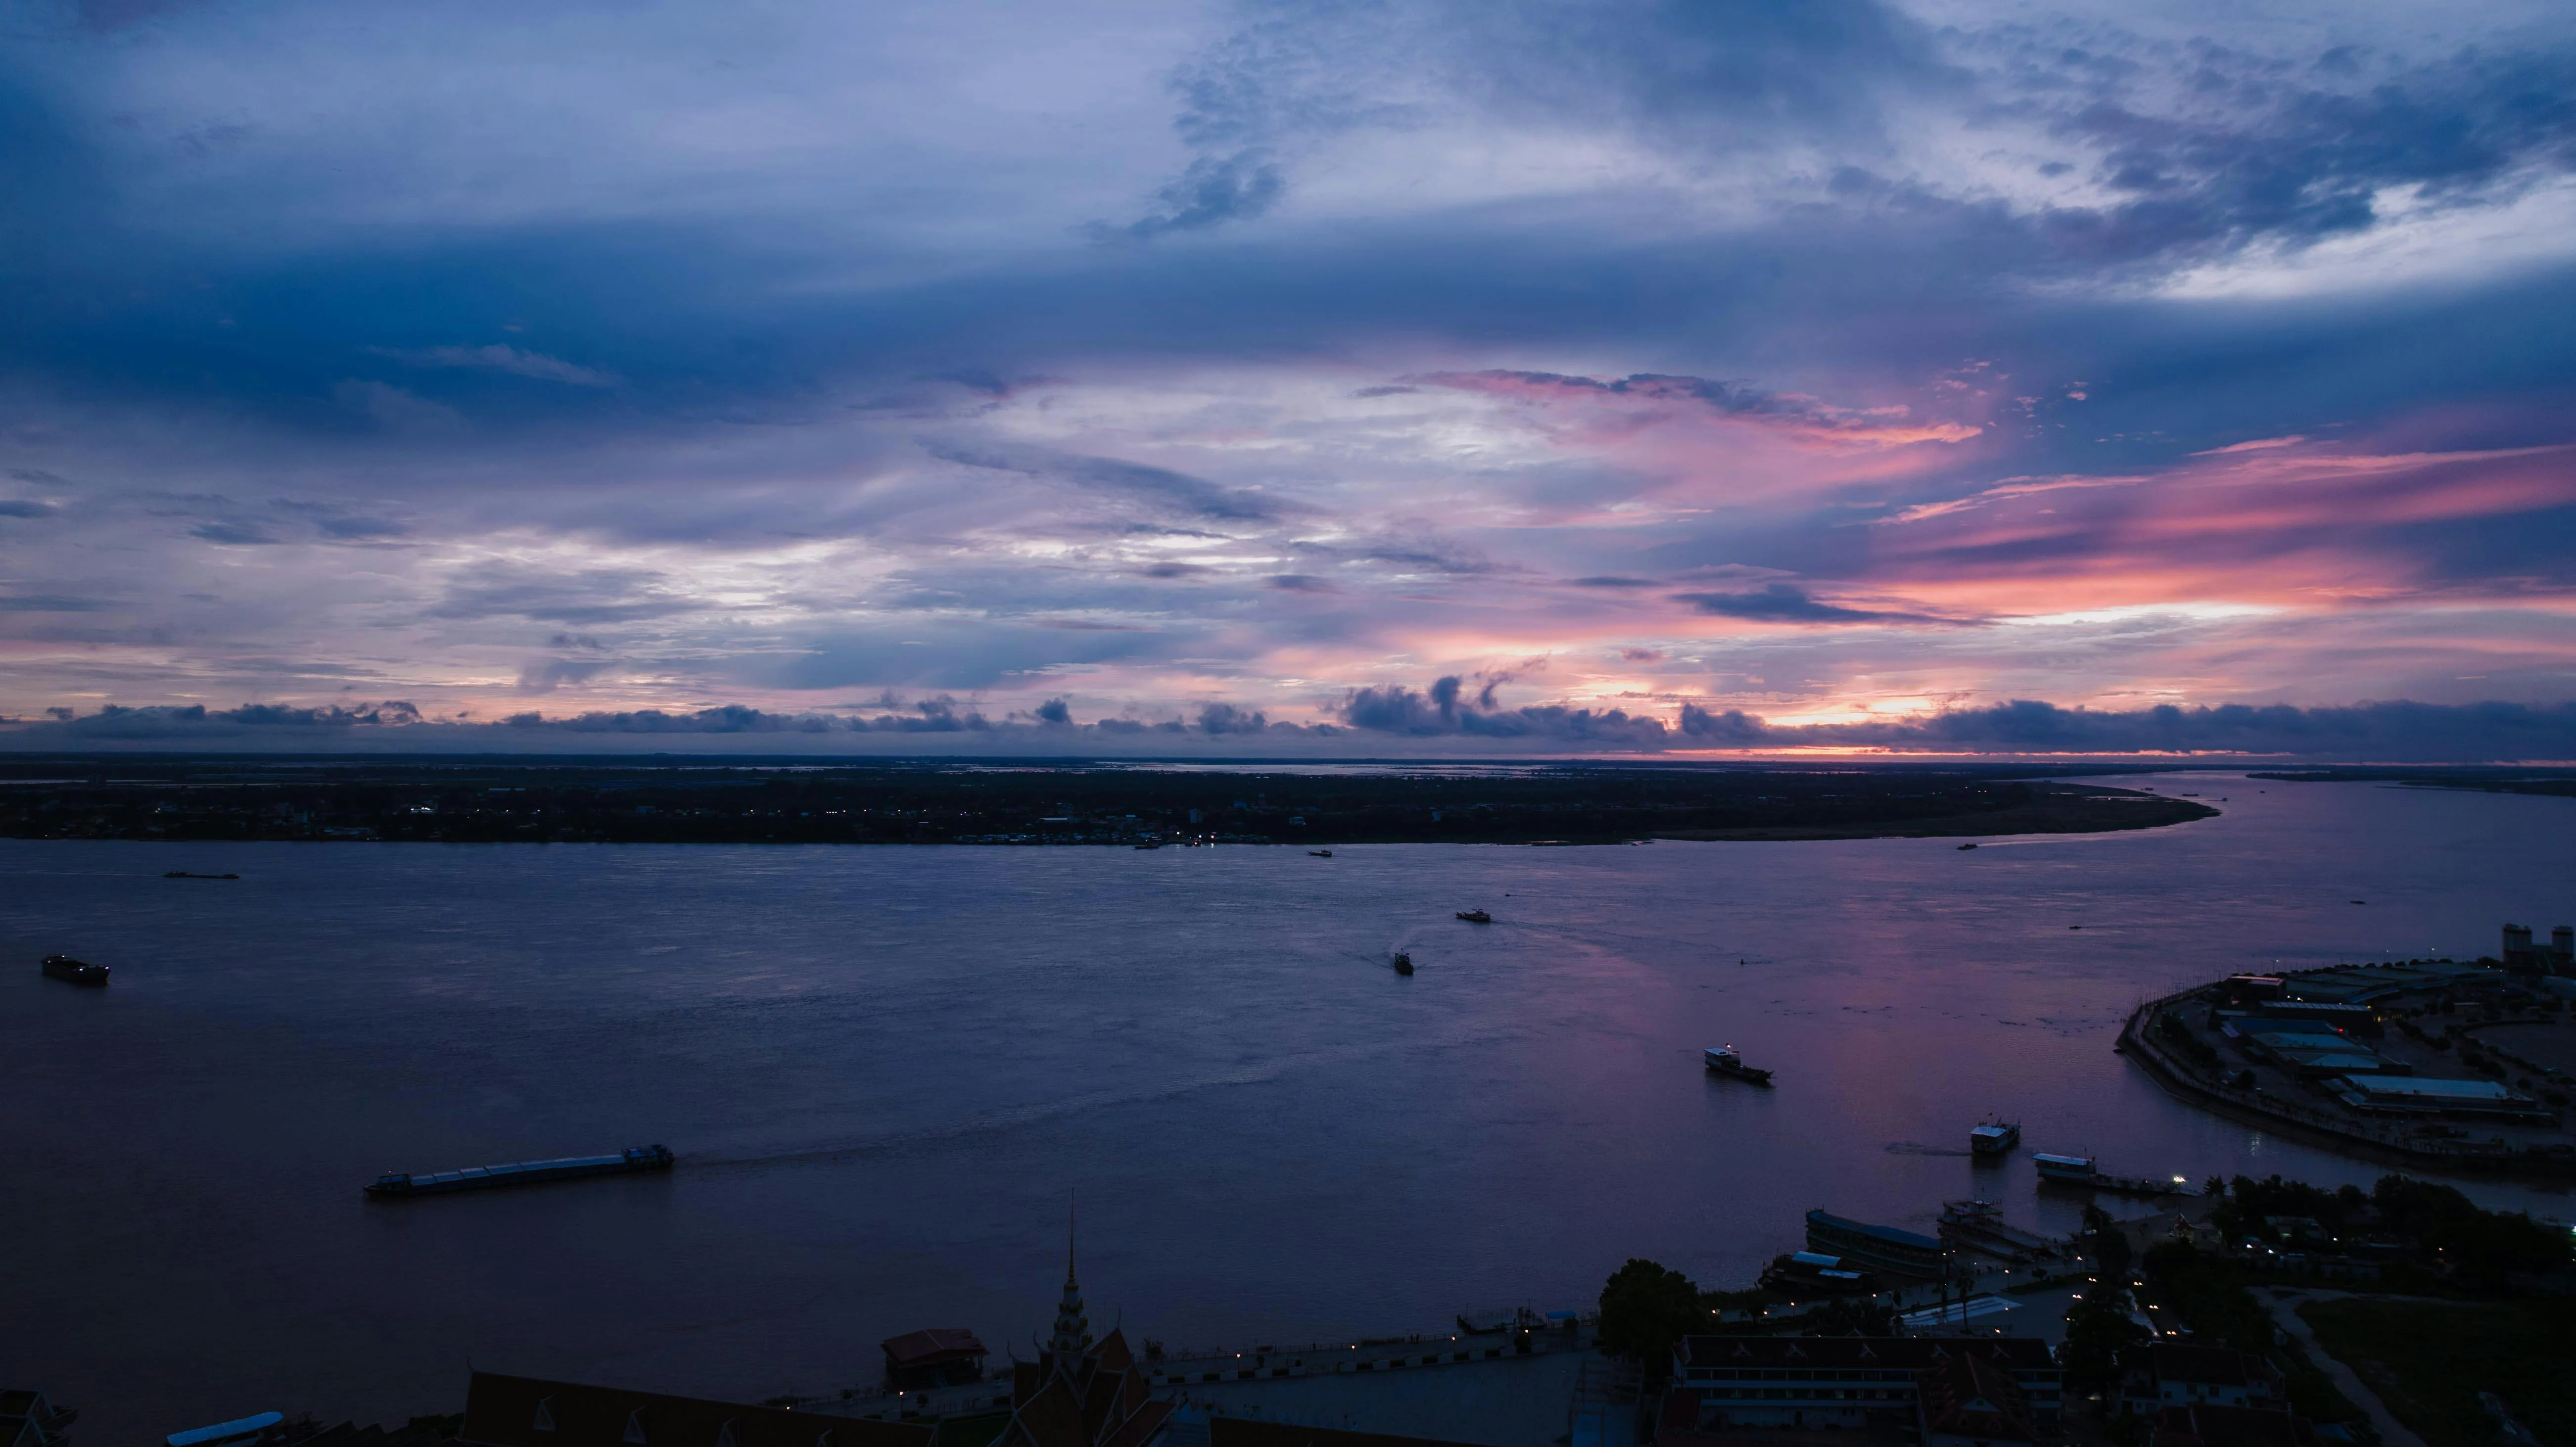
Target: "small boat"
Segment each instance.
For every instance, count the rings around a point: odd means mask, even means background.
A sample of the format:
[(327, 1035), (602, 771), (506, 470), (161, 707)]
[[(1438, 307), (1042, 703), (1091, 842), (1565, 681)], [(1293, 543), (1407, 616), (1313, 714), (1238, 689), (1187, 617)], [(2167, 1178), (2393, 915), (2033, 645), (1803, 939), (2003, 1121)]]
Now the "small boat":
[(1759, 1086), (1769, 1088), (1773, 1072), (1767, 1069), (1754, 1068), (1745, 1064), (1733, 1046), (1724, 1045), (1703, 1050), (1705, 1066), (1711, 1073), (1741, 1080)]
[(1998, 1157), (2009, 1153), (2018, 1146), (2020, 1139), (2018, 1122), (2005, 1122), (1996, 1117), (1991, 1119), (1972, 1128), (1969, 1135), (1972, 1154), (1981, 1157)]
[(1390, 963), (1397, 974), (1409, 976), (1414, 973), (1414, 966), (1408, 952), (1399, 950), (1393, 953)]
[(1133, 847), (1138, 850), (1153, 850), (1158, 849), (1162, 846), (1157, 840), (1137, 844)]
[(671, 1169), (676, 1158), (666, 1146), (656, 1145), (631, 1147), (618, 1154), (519, 1162), (428, 1174), (387, 1173), (363, 1188), (370, 1197), (386, 1199), (607, 1175)]
[(1489, 912), (1481, 909), (1456, 912), (1456, 918), (1463, 921), (1482, 924), (1492, 922), (1492, 917)]
[(1963, 851), (1978, 849), (1979, 845), (1973, 842), (1960, 844), (1957, 849)]
[(209, 873), (195, 873), (184, 871), (169, 871), (162, 877), (172, 879), (237, 880), (240, 876), (236, 873), (213, 874)]
[(1334, 853), (1329, 849), (1308, 850), (1310, 857), (1328, 858), (1332, 858)]
[(107, 966), (88, 963), (65, 955), (56, 954), (43, 957), (40, 969), (45, 976), (84, 986), (102, 987), (109, 983), (111, 969)]

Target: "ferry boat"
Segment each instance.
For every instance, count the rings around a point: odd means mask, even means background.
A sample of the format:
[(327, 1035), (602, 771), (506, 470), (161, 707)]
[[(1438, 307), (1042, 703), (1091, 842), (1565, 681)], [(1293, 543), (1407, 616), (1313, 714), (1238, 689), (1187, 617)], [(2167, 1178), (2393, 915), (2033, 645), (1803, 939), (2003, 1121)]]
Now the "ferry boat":
[(1704, 1062), (1710, 1072), (1768, 1088), (1771, 1084), (1772, 1071), (1748, 1066), (1742, 1060), (1739, 1053), (1730, 1044), (1704, 1049)]
[(1998, 1118), (1991, 1119), (1972, 1128), (1969, 1135), (1972, 1154), (1981, 1157), (1996, 1157), (2008, 1154), (2018, 1146), (2020, 1138), (2018, 1122), (2003, 1122)]
[(1488, 911), (1481, 909), (1456, 912), (1456, 918), (1463, 921), (1482, 924), (1491, 922), (1492, 917)]
[(509, 1163), (428, 1174), (387, 1173), (363, 1188), (370, 1197), (397, 1198), (606, 1175), (671, 1169), (676, 1159), (668, 1147), (656, 1144), (629, 1148), (617, 1154)]
[(2088, 1186), (2092, 1184), (2095, 1173), (2095, 1161), (2089, 1157), (2036, 1152), (2032, 1158), (2041, 1180)]
[(1408, 976), (1414, 974), (1414, 965), (1407, 951), (1395, 951), (1390, 962), (1397, 973)]
[(81, 961), (65, 955), (56, 954), (43, 957), (40, 969), (45, 976), (84, 986), (102, 987), (109, 983), (111, 967)]
[(2182, 1179), (2156, 1180), (2101, 1172), (2093, 1158), (2035, 1153), (2033, 1158), (2043, 1184), (2053, 1182), (2120, 1194), (2150, 1197), (2182, 1193), (2187, 1185)]

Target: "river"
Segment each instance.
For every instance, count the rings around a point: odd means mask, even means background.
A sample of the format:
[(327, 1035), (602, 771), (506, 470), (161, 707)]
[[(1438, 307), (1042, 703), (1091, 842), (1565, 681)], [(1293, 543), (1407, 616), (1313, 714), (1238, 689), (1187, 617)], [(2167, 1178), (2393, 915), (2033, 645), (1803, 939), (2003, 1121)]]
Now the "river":
[[(2038, 1197), (2026, 1150), (2085, 1150), (2129, 1174), (2270, 1173), (2367, 1184), (2378, 1169), (2211, 1117), (2167, 1098), (2109, 1047), (2137, 999), (2235, 970), (2409, 954), (2489, 954), (2506, 918), (2546, 927), (2576, 915), (2576, 801), (2205, 775), (2154, 781), (2220, 804), (2220, 817), (2160, 831), (2076, 837), (1553, 848), (1437, 846), (1186, 849), (0, 843), (1, 1011), (6, 1015), (0, 1377), (83, 1409), (80, 1437), (114, 1445), (271, 1408), (370, 1422), (460, 1407), (468, 1366), (749, 1400), (872, 1383), (880, 1338), (924, 1325), (973, 1326), (998, 1353), (1044, 1328), (1063, 1272), (1069, 1195), (1094, 1322), (1182, 1347), (1436, 1328), (1469, 1305), (1583, 1306), (1630, 1255), (1736, 1287), (1799, 1239), (1808, 1207), (1927, 1229), (1944, 1198), (1982, 1194), (2025, 1223), (2065, 1230), (2073, 1207)], [(660, 1140), (683, 1158), (672, 1174), (385, 1205), (359, 1195), (376, 1173), (599, 1151)], [(1966, 1128), (1995, 1110), (2024, 1121), (2026, 1152), (1999, 1169), (1966, 1158)], [(1699, 1049), (1729, 1041), (1780, 1077), (1768, 1093), (1704, 1075)], [(60, 949), (115, 967), (104, 992), (40, 978), (35, 957)], [(2564, 1195), (2475, 1185), (2480, 1199), (2568, 1214)]]

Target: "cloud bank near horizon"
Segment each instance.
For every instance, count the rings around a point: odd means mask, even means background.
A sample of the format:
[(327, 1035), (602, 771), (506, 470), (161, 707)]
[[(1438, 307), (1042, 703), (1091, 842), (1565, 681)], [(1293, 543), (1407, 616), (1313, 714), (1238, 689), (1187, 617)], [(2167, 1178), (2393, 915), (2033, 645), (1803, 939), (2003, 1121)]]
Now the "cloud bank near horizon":
[(488, 723), (431, 722), (405, 701), (305, 708), (270, 705), (107, 708), (93, 714), (0, 722), (0, 751), (218, 750), (610, 753), (643, 750), (844, 755), (954, 754), (1083, 757), (1361, 756), (1458, 754), (1620, 757), (1814, 752), (1959, 757), (2209, 757), (2399, 763), (2576, 762), (2576, 704), (2542, 707), (2502, 703), (2450, 706), (2400, 702), (2317, 708), (2228, 706), (2101, 711), (2026, 700), (1860, 723), (1775, 723), (1735, 710), (1715, 714), (1685, 703), (1674, 720), (1546, 705), (1498, 706), (1490, 686), (1472, 698), (1454, 676), (1423, 689), (1357, 689), (1339, 705), (1337, 723), (1287, 723), (1226, 704), (1204, 705), (1194, 718), (1074, 720), (1061, 699), (997, 719), (945, 697), (878, 712), (773, 712), (734, 704), (689, 711), (597, 711), (552, 717), (530, 712)]
[[(433, 12), (371, 0), (47, 0), (0, 36), (0, 286), (0, 714), (261, 730), (238, 700), (330, 717), (385, 698), (464, 738), (550, 737), (562, 719), (868, 718), (833, 738), (1048, 736), (1051, 726), (1294, 739), (1305, 749), (1682, 748), (1720, 728), (1887, 730), (2048, 698), (2069, 718), (2409, 698), (2470, 746), (2527, 752), (2471, 705), (2510, 698), (2546, 717), (2576, 693), (2576, 13), (2534, 0), (2346, 8), (2047, 0), (2006, 17), (1954, 0), (1397, 0), (1357, 7), (1256, 0), (980, 0), (890, 17), (823, 5), (464, 5)], [(955, 698), (985, 731), (850, 699)]]

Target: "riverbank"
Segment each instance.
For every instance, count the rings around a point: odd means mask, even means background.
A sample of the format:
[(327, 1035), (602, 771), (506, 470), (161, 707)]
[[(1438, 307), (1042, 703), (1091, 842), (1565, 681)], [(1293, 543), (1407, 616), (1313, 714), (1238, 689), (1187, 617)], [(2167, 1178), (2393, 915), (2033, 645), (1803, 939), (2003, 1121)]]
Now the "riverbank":
[(1901, 824), (1864, 828), (1823, 824), (1657, 832), (1656, 838), (1697, 841), (1783, 841), (1870, 838), (1951, 838), (2094, 833), (2159, 828), (2217, 816), (2219, 809), (2198, 802), (2129, 790), (2055, 783), (2030, 785), (2032, 796), (2026, 803), (1977, 813), (1905, 821)]

